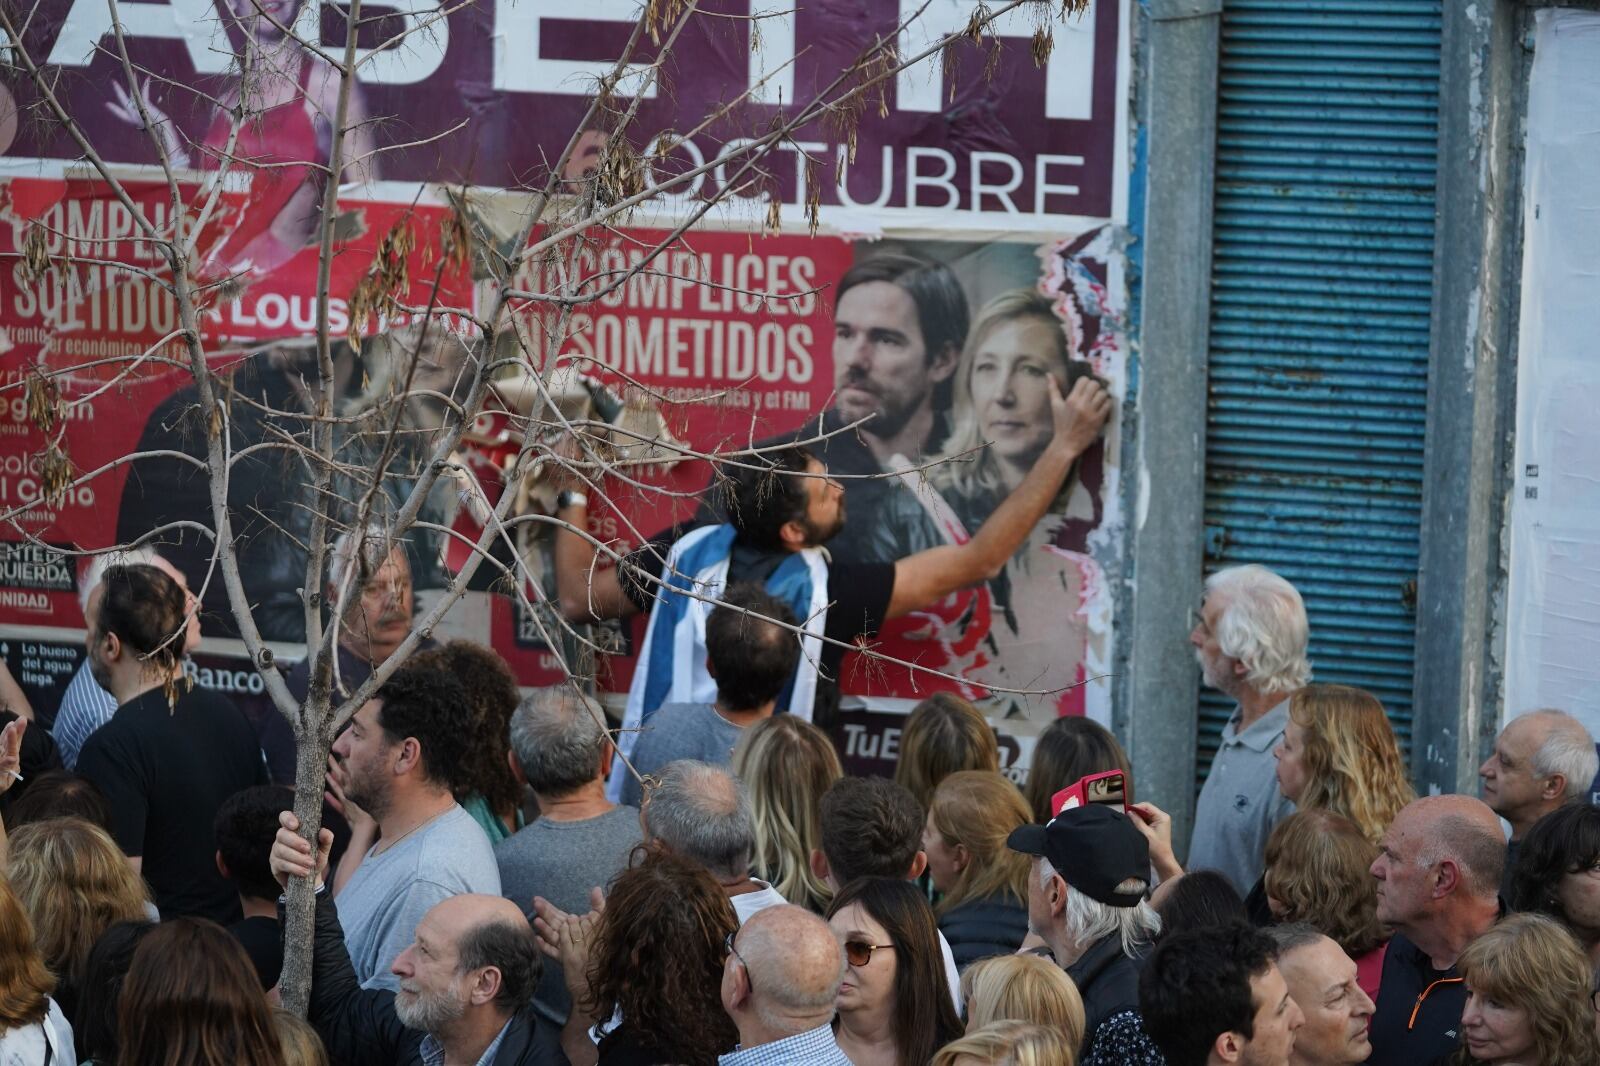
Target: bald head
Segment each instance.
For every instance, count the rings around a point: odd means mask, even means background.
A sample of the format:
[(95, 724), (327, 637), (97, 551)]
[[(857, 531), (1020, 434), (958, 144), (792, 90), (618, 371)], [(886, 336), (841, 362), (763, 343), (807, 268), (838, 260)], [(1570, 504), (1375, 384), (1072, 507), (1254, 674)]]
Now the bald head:
[(453, 928), (464, 929), (495, 922), (505, 922), (524, 927), (528, 925), (523, 913), (518, 906), (506, 898), (481, 894), (465, 893), (449, 897), (437, 904), (425, 914), (424, 921), (436, 920)]
[(649, 793), (642, 815), (647, 836), (682, 857), (701, 864), (722, 881), (747, 877), (755, 844), (753, 821), (745, 788), (726, 768), (692, 760), (680, 760), (666, 764), (659, 773), (657, 787)]
[(844, 969), (844, 954), (837, 938), (824, 920), (799, 906), (785, 905), (765, 908), (750, 918), (740, 930), (734, 943), (749, 973), (752, 1006), (765, 1026), (800, 1033), (822, 1024), (831, 1016)]
[(1433, 864), (1448, 861), (1454, 863), (1461, 872), (1465, 890), (1480, 898), (1495, 899), (1503, 873), (1506, 850), (1498, 815), (1482, 801), (1470, 796), (1451, 794), (1422, 797), (1405, 807), (1396, 818), (1393, 828), (1400, 829), (1418, 842), (1418, 863)]
[(1600, 768), (1600, 759), (1588, 730), (1573, 717), (1556, 709), (1540, 709), (1513, 718), (1495, 739), (1492, 752), (1479, 769), (1484, 801), (1512, 826), (1512, 840), (1519, 840), (1538, 820), (1567, 803), (1587, 794)]
[(463, 974), (490, 968), (499, 971), (499, 986), (492, 1006), (510, 1015), (531, 999), (543, 965), (532, 928), (518, 906), (506, 898), (477, 894), (462, 894), (445, 899), (426, 912), (416, 930), (416, 943), (443, 958), (453, 948), (456, 958), (456, 972)]

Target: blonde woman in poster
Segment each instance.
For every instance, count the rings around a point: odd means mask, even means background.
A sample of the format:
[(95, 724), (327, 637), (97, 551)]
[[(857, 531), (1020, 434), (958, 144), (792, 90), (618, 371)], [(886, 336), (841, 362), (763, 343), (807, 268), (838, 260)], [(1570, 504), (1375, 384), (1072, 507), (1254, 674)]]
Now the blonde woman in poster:
[[(1033, 289), (1016, 289), (993, 298), (979, 311), (956, 370), (953, 430), (944, 450), (948, 460), (926, 475), (909, 472), (901, 476), (912, 491), (898, 495), (902, 511), (883, 524), (884, 536), (898, 537), (897, 529), (935, 527), (951, 543), (962, 542), (1026, 475), (1051, 438), (1050, 379), (1054, 378), (1066, 393), (1092, 373), (1088, 363), (1073, 358), (1066, 331), (1050, 299)], [(990, 712), (996, 717), (1037, 719), (1043, 725), (1069, 709), (1072, 689), (1082, 678), (1088, 634), (1086, 604), (1098, 580), (1098, 570), (1088, 555), (1062, 547), (1067, 523), (1094, 519), (1093, 499), (1075, 475), (1067, 481), (1058, 500), (997, 577), (989, 581), (987, 610), (970, 610), (956, 632), (929, 632), (923, 635), (946, 645), (961, 663), (960, 674), (973, 686), (1044, 691), (1039, 695), (994, 693)]]

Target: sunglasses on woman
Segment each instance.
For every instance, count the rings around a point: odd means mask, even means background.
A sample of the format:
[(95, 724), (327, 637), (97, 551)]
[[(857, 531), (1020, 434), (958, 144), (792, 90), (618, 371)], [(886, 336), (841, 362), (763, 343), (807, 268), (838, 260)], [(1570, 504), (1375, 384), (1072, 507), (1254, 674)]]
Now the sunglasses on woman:
[(864, 967), (870, 964), (874, 950), (892, 949), (893, 945), (878, 945), (856, 940), (849, 940), (844, 943), (845, 955), (850, 966), (857, 967)]

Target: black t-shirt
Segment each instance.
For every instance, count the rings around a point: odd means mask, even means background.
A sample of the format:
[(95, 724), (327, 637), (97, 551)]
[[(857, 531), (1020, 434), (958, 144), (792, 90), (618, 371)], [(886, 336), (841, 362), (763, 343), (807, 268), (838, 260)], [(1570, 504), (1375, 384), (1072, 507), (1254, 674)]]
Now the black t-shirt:
[[(885, 620), (894, 586), (895, 563), (828, 563), (828, 610), (824, 625), (824, 637), (849, 644), (876, 633)], [(688, 527), (679, 527), (651, 539), (626, 557), (618, 572), (623, 591), (640, 611), (649, 613), (658, 585), (648, 578), (661, 579), (667, 550), (678, 537), (689, 531)], [(840, 666), (846, 649), (834, 644), (825, 644), (821, 654), (814, 719), (825, 725), (838, 705)], [(730, 559), (728, 584), (744, 581), (763, 582), (784, 556), (746, 549), (736, 542)]]
[(162, 688), (156, 688), (120, 705), (111, 721), (91, 735), (81, 751), (76, 772), (98, 785), (109, 804), (112, 835), (127, 855), (142, 858), (142, 869), (163, 918), (192, 915), (230, 924), (242, 916), (236, 890), (216, 869), (213, 819), (222, 802), (238, 791), (268, 781), (255, 732), (241, 711), (222, 695), (195, 688), (183, 693), (170, 711)]
[(228, 931), (243, 946), (253, 965), (263, 990), (269, 990), (278, 984), (283, 964), (283, 947), (279, 921), (276, 917), (254, 916), (245, 918), (229, 927)]
[(1384, 958), (1378, 999), (1369, 1032), (1373, 1050), (1367, 1066), (1428, 1066), (1445, 1061), (1460, 1045), (1460, 1025), (1466, 999), (1466, 987), (1455, 969), (1436, 971), (1428, 956), (1398, 932), (1391, 938)]
[[(911, 495), (898, 478), (884, 476), (883, 468), (857, 429), (848, 429), (848, 420), (831, 408), (790, 432), (758, 442), (757, 449), (808, 441), (804, 447), (825, 465), (830, 475), (838, 477), (844, 489), (847, 519), (843, 529), (827, 543), (832, 556), (841, 563), (892, 562), (901, 557), (945, 542), (942, 535), (928, 523), (921, 504), (905, 502)], [(947, 433), (947, 418), (936, 411), (934, 431), (919, 455), (909, 457), (915, 461), (936, 452)], [(710, 493), (696, 517), (699, 522), (726, 521), (726, 512), (715, 505), (716, 493)], [(893, 519), (902, 526), (912, 521), (919, 527), (906, 538), (884, 536), (884, 524)]]

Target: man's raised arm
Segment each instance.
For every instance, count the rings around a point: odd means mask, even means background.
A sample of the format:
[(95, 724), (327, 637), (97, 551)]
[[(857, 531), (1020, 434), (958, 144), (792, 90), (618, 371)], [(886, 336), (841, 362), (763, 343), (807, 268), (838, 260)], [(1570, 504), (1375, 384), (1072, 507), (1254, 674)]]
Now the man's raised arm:
[(1078, 458), (1099, 435), (1110, 414), (1113, 401), (1102, 385), (1090, 377), (1080, 378), (1066, 398), (1061, 395), (1059, 383), (1051, 377), (1050, 397), (1054, 426), (1053, 439), (1020, 484), (1001, 503), (966, 544), (938, 546), (896, 561), (894, 583), (886, 618), (894, 618), (930, 606), (951, 593), (996, 576), (1043, 517)]
[(583, 623), (626, 617), (636, 613), (638, 608), (623, 590), (617, 568), (599, 566), (594, 541), (574, 530), (587, 530), (587, 497), (579, 491), (564, 490), (558, 498), (557, 518), (564, 524), (555, 526), (554, 559), (559, 606), (563, 616), (570, 622)]

